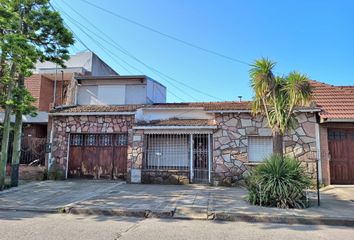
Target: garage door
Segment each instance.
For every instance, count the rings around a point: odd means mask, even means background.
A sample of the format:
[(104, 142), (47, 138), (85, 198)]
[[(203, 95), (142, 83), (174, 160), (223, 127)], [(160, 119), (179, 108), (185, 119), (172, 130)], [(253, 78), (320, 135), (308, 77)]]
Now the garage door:
[(70, 137), (69, 171), (67, 176), (74, 178), (73, 177), (99, 179), (116, 179), (125, 177), (127, 170), (127, 134), (72, 134)]
[(328, 134), (329, 147), (330, 159), (330, 164), (331, 184), (354, 184), (354, 129), (329, 129)]

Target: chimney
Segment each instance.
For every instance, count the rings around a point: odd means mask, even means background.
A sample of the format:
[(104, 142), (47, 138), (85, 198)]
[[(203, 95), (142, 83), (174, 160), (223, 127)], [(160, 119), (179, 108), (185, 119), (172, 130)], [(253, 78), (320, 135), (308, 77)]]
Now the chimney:
[(240, 103), (242, 100), (242, 96), (238, 96), (239, 100)]

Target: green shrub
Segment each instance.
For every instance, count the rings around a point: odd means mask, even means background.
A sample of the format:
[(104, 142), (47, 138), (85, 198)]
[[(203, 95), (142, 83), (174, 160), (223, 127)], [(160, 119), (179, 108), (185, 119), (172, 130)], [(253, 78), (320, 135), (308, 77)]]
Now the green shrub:
[(266, 159), (264, 163), (251, 170), (250, 175), (247, 181), (248, 195), (248, 199), (251, 204), (265, 206), (284, 208), (303, 208), (308, 207), (309, 203), (304, 191), (311, 186), (311, 178), (306, 174), (304, 169), (296, 159), (288, 157), (284, 157), (284, 159), (277, 155), (273, 155)]
[(49, 173), (48, 179), (53, 180), (63, 180), (65, 179), (64, 175), (65, 177), (63, 170), (59, 170), (57, 169), (55, 170), (51, 170)]
[(49, 178), (48, 174), (49, 176), (48, 171), (46, 168), (43, 172), (42, 179), (44, 181), (49, 179)]

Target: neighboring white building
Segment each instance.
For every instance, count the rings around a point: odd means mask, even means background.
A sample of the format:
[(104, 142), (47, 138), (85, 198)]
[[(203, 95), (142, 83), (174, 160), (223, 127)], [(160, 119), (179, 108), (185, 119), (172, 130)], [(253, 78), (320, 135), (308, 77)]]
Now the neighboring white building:
[(166, 103), (166, 87), (154, 80), (144, 75), (130, 75), (128, 76), (85, 76), (76, 78), (78, 84), (76, 102), (77, 105), (114, 105), (137, 104)]
[(74, 73), (82, 75), (99, 76), (105, 76), (120, 75), (93, 52), (89, 51), (90, 52), (80, 52), (74, 55), (71, 55), (69, 60), (65, 61), (66, 68), (62, 68), (54, 63), (46, 61), (42, 63), (38, 62), (35, 67), (34, 74), (48, 74), (53, 75), (56, 71), (58, 75), (56, 79), (61, 79), (60, 75), (62, 70), (66, 74), (70, 73)]

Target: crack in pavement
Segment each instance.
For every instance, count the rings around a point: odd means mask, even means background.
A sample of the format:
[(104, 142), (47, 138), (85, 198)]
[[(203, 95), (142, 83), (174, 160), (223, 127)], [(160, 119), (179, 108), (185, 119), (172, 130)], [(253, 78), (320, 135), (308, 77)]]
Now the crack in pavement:
[(128, 233), (137, 229), (143, 221), (147, 220), (145, 219), (144, 219), (140, 221), (127, 228), (126, 230), (119, 232), (115, 235), (117, 235), (114, 239), (114, 240), (118, 240), (122, 238), (122, 237)]

